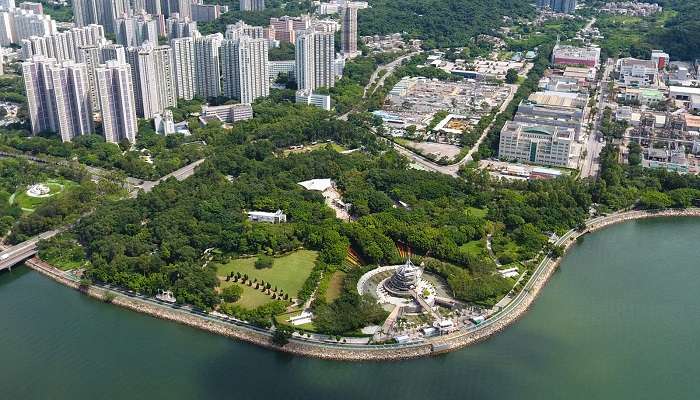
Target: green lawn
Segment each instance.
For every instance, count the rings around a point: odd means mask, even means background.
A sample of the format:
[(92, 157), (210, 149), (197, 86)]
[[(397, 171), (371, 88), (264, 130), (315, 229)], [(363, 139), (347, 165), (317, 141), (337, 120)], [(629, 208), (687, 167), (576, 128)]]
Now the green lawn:
[(484, 254), (486, 250), (484, 240), (474, 240), (476, 241), (471, 241), (460, 246), (460, 249), (467, 251), (470, 254), (477, 256)]
[(271, 297), (264, 293), (259, 290), (254, 289), (254, 287), (250, 287), (244, 284), (223, 281), (220, 285), (223, 288), (232, 285), (237, 285), (243, 288), (243, 292), (240, 299), (233, 304), (235, 304), (248, 309), (254, 309), (260, 306), (264, 305), (273, 301)]
[(485, 218), (487, 214), (487, 210), (485, 209), (473, 207), (467, 207), (466, 212), (480, 218)]
[(317, 256), (317, 252), (308, 250), (300, 250), (284, 256), (275, 258), (272, 268), (260, 269), (256, 269), (254, 265), (257, 257), (241, 258), (232, 260), (228, 263), (224, 265), (219, 265), (217, 269), (217, 275), (222, 276), (226, 276), (231, 272), (239, 272), (242, 274), (247, 274), (252, 281), (255, 278), (268, 282), (292, 296), (296, 297), (314, 266)]
[(328, 285), (325, 295), (325, 299), (327, 303), (330, 303), (339, 297), (341, 293), (343, 288), (343, 284), (346, 274), (345, 272), (340, 271), (336, 271), (332, 276)]
[(32, 212), (50, 198), (59, 195), (69, 188), (77, 185), (77, 183), (63, 179), (50, 179), (42, 183), (50, 189), (50, 196), (44, 197), (31, 197), (26, 193), (28, 188), (25, 187), (15, 193), (10, 199), (11, 204), (17, 203), (24, 211)]

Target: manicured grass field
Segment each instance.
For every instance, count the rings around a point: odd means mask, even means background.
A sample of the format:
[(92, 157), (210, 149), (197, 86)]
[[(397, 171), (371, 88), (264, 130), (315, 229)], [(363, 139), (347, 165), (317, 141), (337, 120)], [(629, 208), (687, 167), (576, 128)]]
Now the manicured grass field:
[(485, 218), (487, 214), (487, 210), (485, 209), (473, 207), (467, 207), (466, 212), (480, 218)]
[(270, 296), (244, 284), (223, 281), (220, 285), (223, 288), (232, 285), (237, 285), (243, 288), (243, 292), (240, 299), (233, 304), (235, 304), (248, 309), (254, 309), (260, 306), (264, 305), (273, 301), (273, 300)]
[(25, 211), (31, 212), (47, 201), (50, 198), (59, 195), (69, 188), (77, 185), (77, 183), (63, 179), (52, 179), (42, 183), (50, 189), (50, 196), (42, 197), (31, 197), (26, 192), (28, 188), (25, 187), (15, 193), (15, 194), (11, 199), (12, 204), (16, 203)]
[(325, 299), (327, 303), (329, 303), (340, 297), (343, 288), (343, 284), (346, 273), (341, 271), (336, 271), (332, 276), (325, 294)]
[(486, 249), (485, 244), (483, 240), (474, 240), (476, 241), (471, 241), (464, 244), (459, 248), (466, 250), (469, 254), (473, 254), (475, 256), (485, 254)]
[(249, 279), (253, 280), (255, 278), (269, 282), (273, 287), (275, 286), (292, 296), (296, 297), (314, 266), (317, 256), (317, 252), (308, 250), (300, 250), (284, 256), (275, 258), (272, 268), (260, 269), (256, 269), (254, 265), (257, 257), (235, 259), (224, 265), (219, 265), (217, 271), (217, 275), (221, 276), (225, 276), (232, 272), (238, 272), (248, 275)]

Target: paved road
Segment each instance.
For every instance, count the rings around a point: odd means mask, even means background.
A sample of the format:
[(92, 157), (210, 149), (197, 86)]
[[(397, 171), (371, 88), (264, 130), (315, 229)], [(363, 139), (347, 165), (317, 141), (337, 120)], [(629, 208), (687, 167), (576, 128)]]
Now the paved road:
[(584, 178), (597, 176), (599, 172), (599, 156), (605, 144), (599, 141), (603, 136), (600, 130), (601, 121), (606, 99), (609, 95), (608, 88), (610, 73), (614, 65), (614, 60), (608, 59), (603, 75), (598, 85), (599, 86), (597, 107), (598, 109), (595, 119), (593, 128), (589, 133), (586, 143), (586, 156), (582, 162), (581, 169), (581, 177)]
[(197, 167), (205, 161), (205, 159), (200, 159), (177, 170), (163, 177), (156, 181), (145, 181), (140, 185), (142, 189), (146, 192), (150, 192), (154, 187), (172, 177), (173, 177), (179, 181), (185, 180), (186, 179), (193, 175)]
[[(389, 63), (375, 70), (370, 79), (368, 84), (364, 87), (363, 97), (367, 97), (367, 91), (376, 81), (376, 85), (370, 94), (374, 94), (379, 87), (382, 86), (387, 77), (391, 75), (396, 67), (400, 66), (404, 60), (408, 59), (420, 53), (422, 51), (415, 51), (408, 54), (404, 55)], [(386, 72), (377, 81), (377, 80), (378, 76), (381, 70)]]
[(13, 266), (36, 254), (37, 250), (37, 243), (41, 240), (48, 239), (54, 236), (58, 233), (62, 231), (62, 229), (58, 229), (54, 230), (48, 231), (19, 244), (8, 248), (0, 253), (0, 270), (9, 269)]

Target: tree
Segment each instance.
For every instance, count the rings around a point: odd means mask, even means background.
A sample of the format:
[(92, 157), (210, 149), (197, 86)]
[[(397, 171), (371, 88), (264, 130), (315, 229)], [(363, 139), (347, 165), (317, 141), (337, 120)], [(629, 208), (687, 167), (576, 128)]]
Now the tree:
[(222, 290), (221, 294), (221, 298), (226, 302), (230, 302), (231, 303), (235, 302), (239, 300), (243, 292), (243, 288), (239, 286), (234, 284), (226, 287)]
[(293, 330), (287, 326), (283, 325), (277, 325), (272, 337), (272, 343), (280, 347), (284, 347), (289, 341), (292, 336)]
[(512, 68), (508, 69), (505, 78), (506, 83), (511, 84), (513, 84), (517, 82), (518, 78), (518, 71)]
[(672, 199), (666, 194), (655, 190), (647, 190), (641, 193), (640, 200), (640, 204), (643, 208), (652, 209), (662, 209), (670, 207), (673, 203)]

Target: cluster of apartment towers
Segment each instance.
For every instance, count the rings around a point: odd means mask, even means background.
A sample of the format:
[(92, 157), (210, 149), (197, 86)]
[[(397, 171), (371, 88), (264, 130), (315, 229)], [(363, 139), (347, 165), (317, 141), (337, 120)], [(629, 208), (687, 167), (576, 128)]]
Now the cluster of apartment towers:
[[(74, 0), (76, 27), (59, 33), (54, 22), (40, 32), (16, 34), (12, 39), (22, 46), (22, 70), (25, 81), (32, 132), (58, 132), (64, 141), (95, 132), (94, 122), (101, 122), (103, 135), (108, 142), (117, 143), (125, 139), (133, 144), (137, 131), (137, 117), (150, 119), (177, 105), (178, 99), (192, 100), (195, 96), (206, 99), (223, 96), (247, 104), (269, 95), (271, 74), (268, 53), (271, 44), (286, 40), (295, 44), (295, 60), (287, 62), (296, 79), (299, 92), (310, 96), (316, 88), (334, 86), (338, 71), (333, 36), (338, 27), (308, 16), (273, 18), (270, 27), (250, 26), (241, 21), (228, 26), (224, 34), (201, 35), (188, 7), (200, 0)], [(338, 60), (357, 54), (357, 7), (348, 2), (342, 13), (342, 54)], [(241, 5), (255, 10), (264, 8), (264, 0), (242, 0)], [(154, 17), (149, 11), (169, 13), (167, 19)], [(167, 36), (170, 44), (158, 45), (158, 36)], [(115, 34), (117, 45), (106, 39), (105, 32)], [(0, 4), (11, 2), (10, 9), (14, 7), (14, 0), (0, 0)]]

